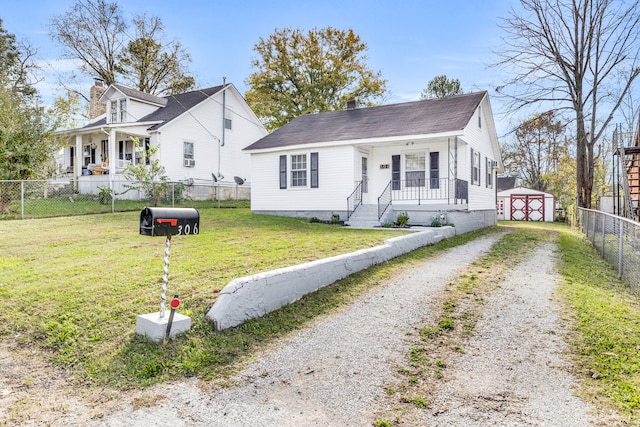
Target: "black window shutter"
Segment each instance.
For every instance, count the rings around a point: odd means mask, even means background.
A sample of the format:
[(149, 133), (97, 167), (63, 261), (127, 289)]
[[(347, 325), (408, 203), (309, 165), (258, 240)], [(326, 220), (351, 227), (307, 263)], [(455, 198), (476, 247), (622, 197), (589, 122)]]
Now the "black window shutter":
[(287, 187), (287, 157), (286, 155), (282, 155), (280, 156), (279, 165), (280, 189), (286, 189)]
[(312, 152), (311, 155), (311, 188), (318, 188), (319, 186), (319, 182), (318, 169), (319, 171), (318, 162), (318, 152)]
[(473, 184), (475, 183), (474, 164), (475, 160), (473, 147), (470, 150), (471, 156), (470, 154), (471, 160), (471, 184)]
[(401, 185), (400, 178), (400, 155), (392, 155), (392, 190), (400, 190)]
[(439, 152), (430, 152), (430, 188), (435, 189), (439, 189)]

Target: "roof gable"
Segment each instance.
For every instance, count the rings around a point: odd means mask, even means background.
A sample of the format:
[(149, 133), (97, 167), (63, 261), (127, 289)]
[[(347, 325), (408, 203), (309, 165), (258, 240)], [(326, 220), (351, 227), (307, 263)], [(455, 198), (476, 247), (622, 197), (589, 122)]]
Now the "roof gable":
[(297, 118), (249, 146), (246, 150), (262, 149), (293, 146), (301, 144), (413, 135), (424, 135), (463, 130), (471, 119), (478, 106), (486, 96), (486, 91), (472, 93), (444, 98), (331, 112), (304, 115)]
[(128, 98), (142, 102), (161, 106), (165, 106), (167, 102), (166, 98), (153, 95), (134, 89), (118, 84), (112, 84), (102, 95), (100, 98), (100, 102), (106, 102), (113, 97), (114, 93), (118, 92)]

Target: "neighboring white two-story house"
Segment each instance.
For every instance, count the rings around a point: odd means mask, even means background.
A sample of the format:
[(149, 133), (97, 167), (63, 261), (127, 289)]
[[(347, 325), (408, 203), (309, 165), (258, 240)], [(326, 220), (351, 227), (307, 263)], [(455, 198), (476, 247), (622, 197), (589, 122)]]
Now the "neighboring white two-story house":
[(131, 164), (150, 164), (149, 147), (159, 147), (156, 156), (171, 181), (213, 181), (213, 176), (220, 180), (224, 177), (232, 184), (234, 175), (251, 181), (250, 156), (241, 149), (269, 133), (264, 127), (234, 86), (229, 84), (161, 97), (148, 94), (117, 84), (104, 88), (99, 81), (91, 89), (90, 109), (92, 118), (84, 127), (58, 132), (68, 136), (68, 143), (59, 159), (59, 169), (73, 175), (81, 184), (108, 180), (120, 182), (126, 167)]
[(408, 213), (410, 224), (430, 225), (434, 219), (455, 224), (459, 233), (496, 224), (496, 172), (502, 169), (500, 150), (488, 94), (484, 91), (444, 98), (364, 108), (352, 104), (347, 110), (301, 116), (247, 147), (245, 151), (251, 154), (252, 170), (252, 188), (251, 209), (255, 213), (330, 219), (336, 215), (354, 226), (382, 225), (395, 221), (399, 213)]

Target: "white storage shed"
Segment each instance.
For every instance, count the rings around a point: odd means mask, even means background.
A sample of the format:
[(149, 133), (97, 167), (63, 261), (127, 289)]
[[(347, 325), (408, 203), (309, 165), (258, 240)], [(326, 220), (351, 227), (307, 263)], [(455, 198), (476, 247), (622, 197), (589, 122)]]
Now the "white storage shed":
[(523, 187), (518, 187), (510, 189), (504, 190), (497, 193), (497, 220), (530, 221), (535, 221), (554, 222), (554, 196), (548, 193)]

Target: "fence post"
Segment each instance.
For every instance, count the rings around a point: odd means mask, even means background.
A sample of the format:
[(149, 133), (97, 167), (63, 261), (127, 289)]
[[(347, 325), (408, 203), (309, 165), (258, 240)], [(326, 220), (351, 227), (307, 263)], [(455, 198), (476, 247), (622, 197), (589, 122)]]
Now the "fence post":
[(604, 215), (602, 215), (602, 234), (601, 232), (602, 240), (602, 253), (603, 259), (605, 256), (605, 236), (606, 220), (606, 216)]
[(581, 209), (583, 221), (582, 228), (583, 226), (583, 232), (587, 237), (588, 239), (589, 235), (589, 217), (588, 212), (585, 211)]
[(21, 180), (21, 219), (24, 219), (25, 202), (24, 197), (24, 180)]
[(115, 213), (115, 195), (113, 178), (110, 176), (109, 186), (110, 190), (111, 200), (111, 204), (112, 212), (110, 213)]
[(619, 220), (620, 224), (619, 231), (619, 261), (618, 270), (619, 278), (623, 277), (622, 276), (623, 270), (622, 272), (623, 266), (623, 255), (624, 227), (624, 221)]
[(592, 228), (592, 245), (595, 246), (595, 242), (596, 224), (596, 215), (595, 211), (592, 211), (593, 215)]

